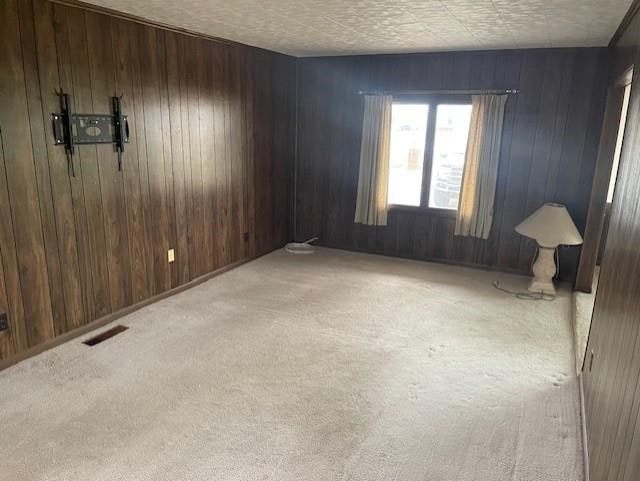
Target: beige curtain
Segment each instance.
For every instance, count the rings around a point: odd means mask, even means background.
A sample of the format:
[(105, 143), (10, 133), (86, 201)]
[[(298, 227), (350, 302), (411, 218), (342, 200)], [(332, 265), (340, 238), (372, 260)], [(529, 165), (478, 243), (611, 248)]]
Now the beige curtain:
[(455, 227), (455, 235), (475, 237), (485, 239), (489, 238), (493, 217), (493, 213), (504, 113), (507, 95), (473, 95), (471, 119), (460, 198)]
[(383, 226), (387, 224), (387, 209), (391, 123), (392, 97), (381, 95), (367, 95), (364, 99), (364, 114), (356, 208), (355, 215), (355, 223)]

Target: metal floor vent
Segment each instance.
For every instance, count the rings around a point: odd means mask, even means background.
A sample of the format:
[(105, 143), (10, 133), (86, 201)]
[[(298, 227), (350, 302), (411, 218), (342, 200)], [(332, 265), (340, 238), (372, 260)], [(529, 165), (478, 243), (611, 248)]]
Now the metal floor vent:
[(90, 346), (96, 345), (116, 335), (129, 329), (128, 327), (122, 325), (118, 325), (101, 333), (93, 337), (83, 341), (83, 344)]

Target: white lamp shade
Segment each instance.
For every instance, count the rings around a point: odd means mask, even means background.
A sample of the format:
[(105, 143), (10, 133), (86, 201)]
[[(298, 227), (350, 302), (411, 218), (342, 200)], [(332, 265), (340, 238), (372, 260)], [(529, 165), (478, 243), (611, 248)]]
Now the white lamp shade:
[(579, 245), (583, 243), (583, 240), (564, 205), (552, 203), (547, 203), (537, 210), (515, 228), (516, 232), (524, 236), (535, 239), (541, 247), (555, 248), (559, 245)]

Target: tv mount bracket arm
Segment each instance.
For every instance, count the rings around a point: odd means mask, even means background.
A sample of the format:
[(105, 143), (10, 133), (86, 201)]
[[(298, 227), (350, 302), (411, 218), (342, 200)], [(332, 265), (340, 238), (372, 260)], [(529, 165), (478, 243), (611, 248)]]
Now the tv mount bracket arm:
[(114, 144), (118, 157), (118, 170), (122, 171), (122, 153), (124, 152), (125, 144), (129, 142), (129, 127), (127, 116), (122, 114), (122, 97), (112, 97), (113, 114), (76, 114), (72, 113), (70, 95), (61, 91), (61, 112), (52, 114), (53, 119), (54, 139), (56, 145), (64, 145), (67, 154), (70, 172), (75, 178), (75, 171), (73, 159), (77, 145), (102, 144)]

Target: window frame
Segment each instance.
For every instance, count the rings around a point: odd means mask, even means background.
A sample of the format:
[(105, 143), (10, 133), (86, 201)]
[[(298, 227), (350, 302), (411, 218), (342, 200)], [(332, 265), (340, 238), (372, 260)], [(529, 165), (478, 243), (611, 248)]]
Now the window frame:
[(472, 105), (472, 99), (471, 95), (463, 94), (398, 94), (393, 95), (392, 104), (426, 104), (429, 106), (428, 113), (425, 145), (423, 159), (423, 166), (420, 199), (420, 205), (416, 206), (400, 204), (389, 204), (387, 209), (395, 211), (427, 212), (431, 214), (447, 217), (455, 217), (457, 213), (457, 209), (449, 209), (430, 207), (429, 204), (430, 186), (433, 167), (433, 155), (435, 142), (436, 126), (438, 106), (442, 104), (451, 105), (457, 104), (464, 105)]

